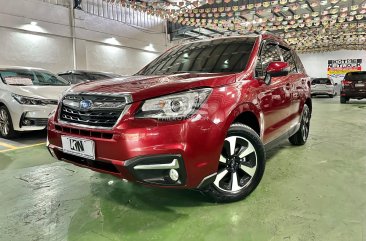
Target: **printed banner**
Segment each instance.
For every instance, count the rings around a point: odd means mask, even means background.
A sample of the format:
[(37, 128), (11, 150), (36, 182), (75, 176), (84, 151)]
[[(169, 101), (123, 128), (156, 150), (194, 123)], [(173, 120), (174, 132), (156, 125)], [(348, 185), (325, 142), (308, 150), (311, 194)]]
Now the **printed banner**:
[(354, 71), (361, 71), (362, 66), (361, 68), (362, 59), (341, 59), (337, 60), (328, 60), (328, 68), (327, 72), (328, 76), (333, 77), (343, 77), (346, 73)]

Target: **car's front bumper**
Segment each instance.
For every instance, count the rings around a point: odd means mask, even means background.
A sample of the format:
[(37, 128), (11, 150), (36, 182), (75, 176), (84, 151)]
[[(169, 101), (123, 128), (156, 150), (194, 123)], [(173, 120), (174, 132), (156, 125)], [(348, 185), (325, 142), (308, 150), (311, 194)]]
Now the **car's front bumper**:
[(14, 130), (19, 131), (25, 131), (40, 130), (44, 129), (47, 125), (48, 118), (53, 111), (58, 107), (54, 105), (41, 106), (31, 105), (22, 105), (14, 101), (8, 108), (10, 112), (12, 120)]
[[(205, 180), (217, 171), (218, 162), (226, 132), (218, 125), (213, 124), (211, 120), (204, 118), (191, 119), (177, 122), (163, 123), (152, 120), (132, 120), (112, 130), (99, 130), (55, 123), (51, 118), (48, 125), (48, 147), (51, 153), (55, 158), (100, 172), (111, 174), (115, 176), (145, 184), (156, 186), (188, 188), (197, 188)], [(68, 154), (63, 151), (61, 135), (92, 140), (95, 144), (95, 161)], [(176, 182), (168, 175), (172, 169), (178, 172), (179, 178)]]

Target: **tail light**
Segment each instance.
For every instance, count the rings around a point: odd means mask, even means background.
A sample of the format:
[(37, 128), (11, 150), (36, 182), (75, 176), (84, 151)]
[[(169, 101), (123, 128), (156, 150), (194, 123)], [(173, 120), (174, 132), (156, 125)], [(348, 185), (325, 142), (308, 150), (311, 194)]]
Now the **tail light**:
[(342, 83), (342, 86), (347, 86), (351, 85), (352, 81), (344, 80), (340, 83)]

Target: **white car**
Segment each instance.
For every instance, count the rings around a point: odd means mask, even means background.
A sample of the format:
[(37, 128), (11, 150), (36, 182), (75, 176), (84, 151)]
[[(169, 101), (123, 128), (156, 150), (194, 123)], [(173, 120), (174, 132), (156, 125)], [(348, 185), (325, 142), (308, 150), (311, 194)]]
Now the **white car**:
[(68, 82), (60, 77), (42, 69), (15, 67), (0, 67), (0, 137), (7, 138), (12, 138), (19, 132), (26, 131), (41, 130), (45, 128), (47, 124), (48, 116), (56, 109), (59, 97), (63, 94), (61, 93), (71, 86)]
[(332, 98), (337, 95), (336, 89), (337, 83), (334, 83), (332, 79), (328, 78), (313, 78), (311, 82), (311, 94), (312, 96), (321, 95), (327, 95), (331, 98)]

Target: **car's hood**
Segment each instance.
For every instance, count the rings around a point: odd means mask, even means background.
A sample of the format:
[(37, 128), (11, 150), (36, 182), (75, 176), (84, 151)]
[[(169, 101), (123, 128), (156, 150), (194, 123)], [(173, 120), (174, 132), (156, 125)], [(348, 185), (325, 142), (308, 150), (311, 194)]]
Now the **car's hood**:
[(72, 88), (69, 93), (79, 93), (83, 92), (100, 93), (122, 93), (131, 94), (134, 101), (138, 101), (147, 99), (168, 94), (201, 87), (216, 87), (234, 83), (236, 79), (236, 74), (191, 74), (186, 74), (165, 75), (159, 76), (133, 76), (109, 80), (90, 82), (77, 85)]
[(62, 93), (63, 92), (71, 86), (14, 86), (8, 85), (8, 90), (13, 93), (24, 96), (36, 98), (57, 100), (61, 97)]

